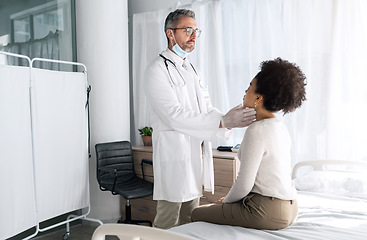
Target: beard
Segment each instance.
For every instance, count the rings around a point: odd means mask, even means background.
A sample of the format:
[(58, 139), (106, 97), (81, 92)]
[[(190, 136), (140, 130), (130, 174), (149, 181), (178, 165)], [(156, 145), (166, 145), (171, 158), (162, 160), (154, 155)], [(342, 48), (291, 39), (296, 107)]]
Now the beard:
[(188, 52), (192, 52), (194, 50), (195, 46), (195, 41), (189, 40), (191, 41), (186, 42), (182, 48), (184, 51)]

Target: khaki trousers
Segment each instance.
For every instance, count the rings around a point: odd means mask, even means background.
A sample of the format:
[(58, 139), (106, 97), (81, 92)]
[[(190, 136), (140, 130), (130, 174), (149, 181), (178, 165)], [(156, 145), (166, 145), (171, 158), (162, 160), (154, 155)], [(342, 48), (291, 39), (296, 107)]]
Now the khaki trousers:
[(153, 223), (153, 227), (155, 227), (163, 229), (167, 229), (176, 226), (191, 222), (191, 214), (193, 210), (199, 206), (200, 198), (195, 199), (187, 202), (171, 202), (163, 200), (158, 200), (157, 203), (157, 209), (156, 207), (157, 213)]
[(285, 228), (292, 224), (296, 219), (298, 212), (298, 205), (296, 200), (281, 200), (276, 198), (268, 197), (255, 193), (251, 193), (239, 202), (231, 203), (203, 205), (195, 209), (192, 213), (192, 221), (203, 221), (212, 223), (229, 225), (247, 227), (247, 228), (262, 229), (275, 230)]

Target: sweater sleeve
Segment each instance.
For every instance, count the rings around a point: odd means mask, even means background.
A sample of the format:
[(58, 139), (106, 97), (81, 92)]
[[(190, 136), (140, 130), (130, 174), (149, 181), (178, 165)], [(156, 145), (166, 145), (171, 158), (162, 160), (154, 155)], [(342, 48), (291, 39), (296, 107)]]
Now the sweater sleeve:
[(249, 194), (252, 189), (254, 185), (257, 174), (262, 158), (262, 157), (265, 152), (262, 139), (261, 127), (254, 125), (249, 126), (245, 133), (238, 155), (240, 162), (240, 168), (236, 179), (229, 192), (225, 198), (224, 197), (223, 203), (230, 203), (235, 202), (240, 200)]

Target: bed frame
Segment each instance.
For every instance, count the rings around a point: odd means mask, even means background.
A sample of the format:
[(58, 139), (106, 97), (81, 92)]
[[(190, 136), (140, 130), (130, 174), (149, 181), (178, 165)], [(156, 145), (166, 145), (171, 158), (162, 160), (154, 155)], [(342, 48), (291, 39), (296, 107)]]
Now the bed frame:
[(198, 239), (190, 236), (170, 231), (157, 228), (140, 225), (122, 224), (105, 224), (98, 227), (93, 234), (92, 240), (104, 240), (106, 235), (110, 235), (117, 236), (121, 240), (139, 240), (142, 238), (149, 240), (198, 240)]
[[(359, 169), (356, 172), (366, 171), (367, 169), (367, 162), (357, 161), (334, 160), (333, 160), (317, 160), (313, 161), (305, 161), (297, 163), (293, 168), (292, 175), (292, 179), (295, 179), (298, 173), (298, 170), (302, 167), (312, 167), (314, 171), (330, 171), (355, 172), (356, 169)], [(329, 169), (325, 166), (351, 166), (354, 168), (351, 170), (337, 170)]]

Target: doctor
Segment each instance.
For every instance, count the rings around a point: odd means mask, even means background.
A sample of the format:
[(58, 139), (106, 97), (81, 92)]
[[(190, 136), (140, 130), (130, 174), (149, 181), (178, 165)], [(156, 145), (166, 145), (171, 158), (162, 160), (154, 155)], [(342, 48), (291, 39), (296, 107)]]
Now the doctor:
[(211, 105), (208, 94), (200, 84), (202, 80), (200, 74), (189, 61), (186, 57), (195, 49), (195, 41), (200, 35), (201, 31), (197, 26), (194, 12), (186, 9), (178, 9), (169, 14), (165, 21), (165, 31), (168, 42), (168, 48), (161, 53), (148, 67), (145, 74), (145, 92), (152, 109), (151, 116), (151, 124), (154, 130), (153, 138), (154, 188), (153, 199), (157, 201), (157, 213), (153, 222), (154, 227), (166, 229), (185, 223), (191, 222), (191, 214), (194, 208), (199, 206), (199, 199), (202, 195), (202, 187), (204, 184), (204, 190), (214, 192), (214, 179), (211, 140), (219, 132), (225, 132), (226, 128), (245, 127), (252, 123), (255, 119), (255, 111), (238, 106), (232, 109), (225, 115)]

